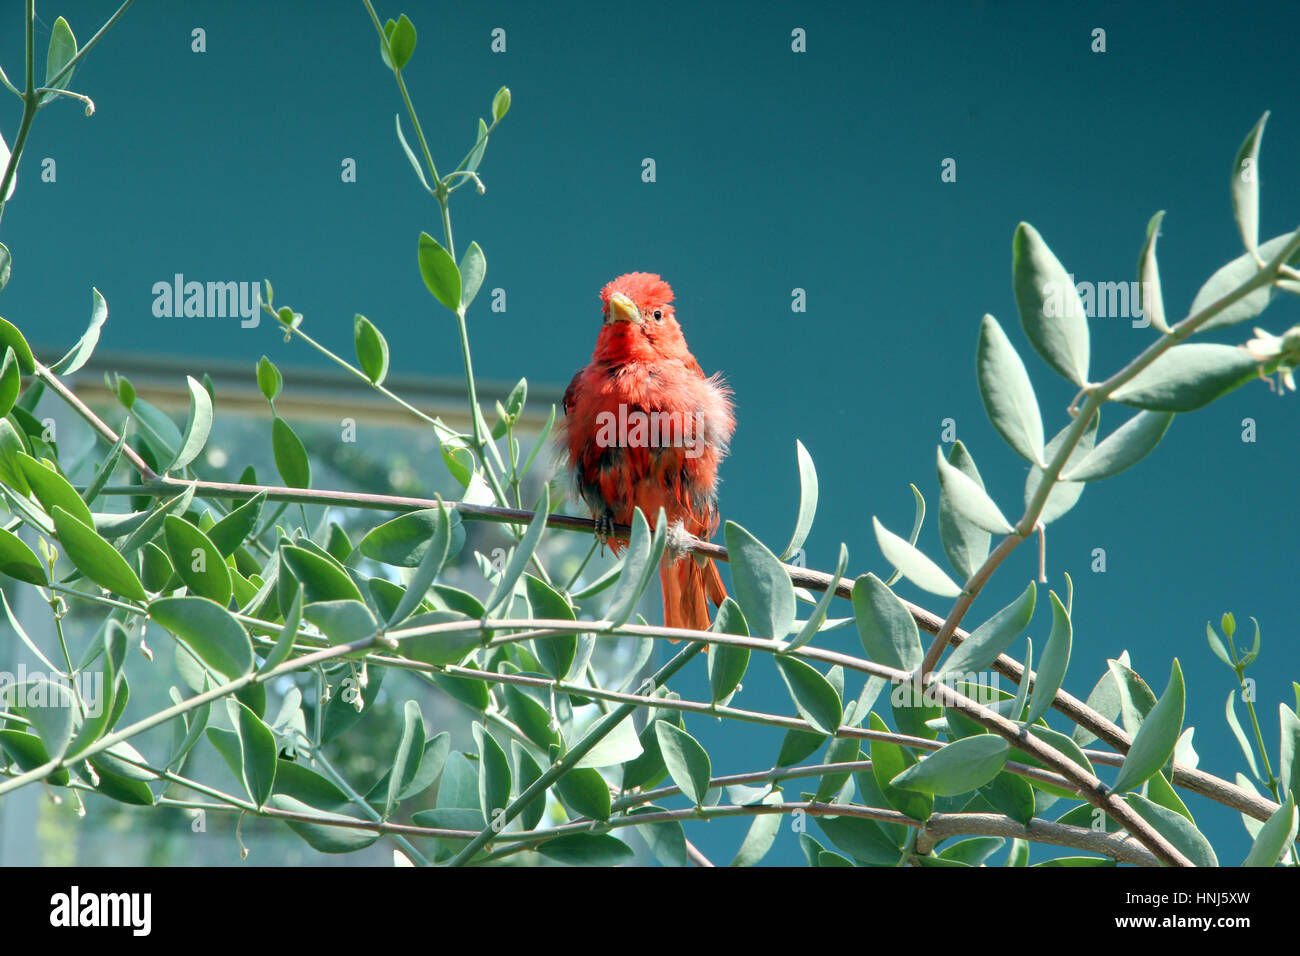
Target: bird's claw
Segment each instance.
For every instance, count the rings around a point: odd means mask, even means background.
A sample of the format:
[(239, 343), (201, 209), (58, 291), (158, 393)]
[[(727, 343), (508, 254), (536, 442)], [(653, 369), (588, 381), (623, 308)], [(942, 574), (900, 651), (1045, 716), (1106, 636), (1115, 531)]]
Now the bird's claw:
[(604, 548), (608, 541), (614, 535), (614, 525), (613, 514), (611, 510), (607, 508), (599, 515), (595, 517), (595, 536), (599, 540), (603, 554)]

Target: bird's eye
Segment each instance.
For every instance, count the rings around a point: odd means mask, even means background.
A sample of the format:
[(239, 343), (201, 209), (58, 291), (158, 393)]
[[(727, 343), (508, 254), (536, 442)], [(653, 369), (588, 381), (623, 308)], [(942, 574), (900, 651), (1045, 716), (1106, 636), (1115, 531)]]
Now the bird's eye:
[(662, 311), (657, 309), (653, 311), (653, 316), (656, 321), (662, 321)]

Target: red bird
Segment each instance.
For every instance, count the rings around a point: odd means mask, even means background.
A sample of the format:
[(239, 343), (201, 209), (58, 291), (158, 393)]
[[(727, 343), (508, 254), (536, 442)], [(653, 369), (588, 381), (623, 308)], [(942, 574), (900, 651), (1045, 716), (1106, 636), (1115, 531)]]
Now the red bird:
[[(603, 321), (589, 365), (575, 375), (564, 396), (565, 423), (558, 438), (574, 477), (578, 495), (589, 506), (603, 536), (608, 536), (614, 524), (630, 524), (637, 506), (653, 527), (662, 506), (668, 522), (669, 544), (660, 570), (665, 626), (705, 630), (710, 623), (706, 598), (718, 606), (726, 594), (715, 562), (684, 552), (681, 530), (706, 540), (717, 528), (716, 494), (719, 464), (725, 456), (735, 425), (730, 392), (719, 375), (707, 377), (689, 350), (674, 313), (672, 288), (656, 274), (629, 272), (602, 288)], [(609, 542), (617, 554), (624, 542)]]

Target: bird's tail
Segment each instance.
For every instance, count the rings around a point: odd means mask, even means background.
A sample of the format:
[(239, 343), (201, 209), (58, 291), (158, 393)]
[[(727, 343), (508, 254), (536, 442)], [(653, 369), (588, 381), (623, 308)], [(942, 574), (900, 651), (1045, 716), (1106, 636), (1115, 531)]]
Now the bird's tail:
[(715, 562), (711, 559), (702, 559), (689, 554), (682, 558), (662, 565), (660, 574), (662, 587), (665, 626), (707, 631), (710, 623), (709, 601), (718, 607), (727, 595)]

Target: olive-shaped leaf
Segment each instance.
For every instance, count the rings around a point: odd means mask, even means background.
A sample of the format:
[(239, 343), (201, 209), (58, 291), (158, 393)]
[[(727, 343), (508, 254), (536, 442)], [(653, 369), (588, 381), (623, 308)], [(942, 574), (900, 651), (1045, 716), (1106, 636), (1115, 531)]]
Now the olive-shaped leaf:
[(211, 397), (203, 385), (191, 376), (187, 376), (187, 383), (190, 393), (190, 407), (185, 430), (177, 454), (168, 466), (167, 471), (184, 469), (199, 455), (207, 441), (213, 421), (213, 406)]
[(911, 670), (922, 662), (923, 654), (916, 622), (903, 602), (875, 575), (869, 573), (856, 579), (853, 591), (853, 604), (856, 623), (862, 645), (870, 660), (902, 670)]
[(384, 337), (373, 323), (363, 315), (357, 314), (354, 319), (354, 345), (360, 367), (370, 381), (377, 385), (382, 384), (387, 375), (389, 366), (389, 347)]
[(1035, 608), (1036, 586), (1032, 579), (1023, 593), (1014, 601), (978, 627), (949, 655), (937, 672), (940, 679), (959, 678), (963, 675), (977, 673), (988, 667), (1027, 627)]
[(778, 655), (774, 659), (798, 712), (815, 730), (828, 735), (833, 734), (838, 730), (843, 716), (842, 705), (839, 694), (827, 679), (810, 665), (796, 658)]
[(1134, 465), (1152, 451), (1163, 437), (1173, 419), (1173, 414), (1141, 411), (1101, 442), (1077, 464), (1062, 472), (1062, 479), (1069, 481), (1091, 481), (1115, 475)]
[(1185, 701), (1184, 681), (1179, 663), (1175, 657), (1167, 687), (1138, 729), (1112, 788), (1116, 793), (1135, 789), (1165, 765), (1173, 754), (1182, 730)]
[(902, 772), (891, 781), (895, 787), (946, 796), (962, 794), (982, 786), (990, 781), (1001, 772), (1009, 754), (1009, 744), (1002, 737), (991, 734), (978, 734), (957, 740), (923, 758), (915, 765)]
[(1013, 288), (1023, 327), (1033, 346), (1053, 368), (1076, 385), (1081, 386), (1087, 381), (1090, 357), (1090, 346), (1087, 316), (1079, 299), (1073, 279), (1034, 228), (1023, 221), (1017, 229), (1013, 241)]
[(164, 536), (172, 565), (192, 594), (208, 598), (223, 607), (229, 604), (232, 594), (232, 583), (230, 569), (216, 547), (206, 534), (193, 524), (175, 515), (167, 515), (164, 521)]
[(0, 573), (24, 582), (45, 587), (48, 583), (44, 566), (28, 545), (10, 531), (0, 528)]
[(83, 522), (56, 504), (52, 515), (59, 540), (72, 563), (88, 578), (111, 592), (127, 598), (142, 601), (147, 600), (147, 595), (136, 573), (124, 558), (88, 524)]
[(977, 527), (993, 534), (1009, 535), (1014, 530), (996, 504), (980, 484), (975, 481), (963, 471), (950, 464), (944, 457), (942, 448), (937, 448), (937, 468), (941, 492), (951, 504), (955, 512)]
[(1115, 401), (1151, 411), (1164, 412), (1186, 412), (1202, 407), (1241, 385), (1258, 378), (1258, 362), (1243, 348), (1211, 343), (1188, 343), (1174, 346), (1158, 357), (1132, 379), (1115, 390), (1111, 396)]
[(673, 781), (689, 799), (698, 806), (704, 803), (709, 787), (711, 776), (711, 761), (705, 749), (686, 731), (666, 721), (654, 721), (656, 737), (663, 760)]
[(811, 529), (817, 508), (819, 488), (816, 468), (810, 455), (801, 441), (796, 440), (796, 453), (800, 484), (800, 496), (795, 527), (791, 540), (780, 556), (785, 561), (801, 549)]
[(419, 237), (418, 250), (418, 265), (425, 284), (437, 300), (451, 311), (456, 312), (460, 309), (462, 285), (461, 276), (455, 262), (445, 248), (427, 233), (422, 232)]
[(977, 379), (982, 401), (990, 421), (1012, 448), (1032, 463), (1043, 465), (1043, 427), (1037, 400), (1024, 364), (999, 324), (991, 315), (985, 315), (981, 327), (977, 350)]
[(285, 421), (277, 416), (272, 421), (272, 447), (274, 460), (278, 471), (286, 486), (293, 488), (309, 488), (311, 481), (311, 470), (310, 463), (305, 447), (290, 425)]
[(933, 561), (916, 547), (887, 529), (873, 516), (873, 527), (878, 545), (885, 558), (916, 586), (942, 597), (955, 597), (961, 593), (961, 588)]
[(724, 530), (724, 538), (729, 553), (736, 600), (739, 605), (750, 632), (756, 636), (771, 639), (782, 639), (789, 633), (795, 621), (796, 607), (795, 593), (787, 573), (776, 556), (753, 535), (738, 524), (727, 521)]
[[(973, 576), (986, 559), (990, 549), (991, 533), (973, 524), (958, 511), (949, 497), (941, 492), (938, 515), (938, 526), (943, 547), (950, 563), (964, 581)], [(963, 443), (959, 440), (954, 442), (948, 457), (948, 463), (962, 473), (980, 488), (984, 487), (982, 479), (971, 456)]]
[(155, 599), (149, 606), (149, 616), (175, 635), (183, 646), (225, 682), (249, 673), (253, 669), (254, 659), (249, 636), (237, 619), (225, 608), (206, 598), (191, 596)]

